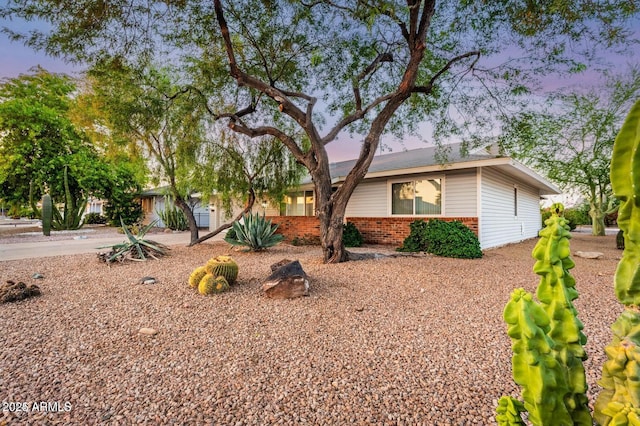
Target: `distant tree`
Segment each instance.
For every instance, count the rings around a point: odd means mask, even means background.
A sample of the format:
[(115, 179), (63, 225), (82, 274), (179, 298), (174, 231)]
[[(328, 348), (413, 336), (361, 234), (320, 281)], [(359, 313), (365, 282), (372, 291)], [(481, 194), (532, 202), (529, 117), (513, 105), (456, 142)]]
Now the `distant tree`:
[(198, 151), (204, 139), (204, 128), (201, 114), (198, 114), (199, 98), (196, 102), (192, 93), (175, 84), (178, 74), (169, 67), (160, 68), (151, 66), (144, 69), (136, 69), (127, 65), (122, 60), (100, 62), (87, 72), (94, 95), (101, 100), (100, 108), (108, 122), (107, 126), (114, 131), (116, 138), (130, 141), (138, 145), (156, 182), (163, 181), (168, 182), (170, 195), (175, 205), (183, 211), (189, 225), (192, 243), (199, 239), (199, 232), (193, 211), (188, 201), (193, 190), (192, 179), (197, 157)]
[[(268, 201), (279, 205), (287, 191), (299, 184), (304, 170), (289, 153), (287, 149), (275, 138), (263, 137), (256, 141), (231, 132), (227, 133), (221, 132), (218, 137), (210, 138), (205, 144), (202, 157), (197, 169), (197, 175), (200, 183), (199, 187), (210, 193), (214, 191), (220, 198), (227, 215), (231, 214), (233, 204), (239, 200), (244, 200), (244, 209), (234, 218), (235, 222), (252, 209), (256, 200)], [(200, 243), (231, 227), (232, 223), (227, 223), (196, 241)]]
[[(89, 62), (115, 56), (143, 58), (153, 57), (182, 63), (208, 83), (203, 91), (216, 118), (227, 123), (231, 129), (250, 137), (274, 136), (306, 167), (315, 185), (315, 202), (325, 262), (338, 262), (349, 259), (341, 238), (346, 207), (355, 188), (367, 173), (383, 134), (390, 133), (400, 137), (419, 130), (421, 122), (430, 121), (439, 140), (450, 138), (478, 141), (492, 132), (494, 119), (512, 100), (536, 87), (535, 76), (582, 71), (598, 47), (612, 49), (628, 40), (632, 33), (624, 20), (638, 13), (637, 3), (625, 0), (528, 2), (470, 0), (462, 1), (409, 0), (405, 2), (386, 0), (372, 2), (335, 0), (291, 1), (286, 0), (184, 1), (179, 2), (126, 0), (87, 3), (68, 0), (15, 0), (0, 9), (0, 17), (16, 16), (28, 19), (42, 19), (51, 24), (52, 32), (23, 34), (8, 30), (9, 35), (36, 47)], [(361, 139), (359, 157), (339, 187), (333, 186), (326, 146), (344, 132), (357, 133)], [(302, 146), (296, 132), (302, 131), (309, 142), (308, 147)]]
[(191, 234), (190, 245), (206, 241), (231, 225), (226, 225), (200, 238), (194, 214), (191, 194), (199, 192), (205, 201), (207, 196), (215, 191), (222, 200), (226, 211), (230, 214), (232, 201), (245, 200), (243, 214), (252, 209), (257, 196), (263, 199), (280, 199), (287, 188), (297, 185), (302, 174), (300, 166), (293, 161), (284, 148), (271, 137), (247, 145), (240, 136), (231, 137), (221, 132), (203, 107), (201, 91), (190, 85), (179, 85), (180, 73), (169, 68), (142, 67), (137, 69), (120, 61), (111, 61), (92, 68), (88, 74), (102, 111), (108, 119), (107, 127), (114, 129), (116, 139), (133, 141), (148, 158), (148, 164), (157, 182), (168, 182), (169, 194), (174, 204), (184, 212)]
[[(37, 212), (36, 203), (44, 193), (50, 193), (53, 199), (65, 203), (65, 212), (80, 212), (90, 195), (101, 195), (109, 184), (109, 168), (85, 134), (72, 123), (68, 115), (76, 86), (72, 79), (64, 75), (50, 73), (43, 69), (37, 68), (30, 74), (4, 80), (0, 85), (0, 197), (15, 204), (29, 204)], [(70, 226), (66, 221), (59, 226)]]
[(503, 149), (526, 164), (541, 172), (565, 190), (577, 192), (589, 201), (593, 235), (605, 236), (605, 217), (616, 205), (613, 199), (610, 178), (610, 162), (615, 138), (627, 112), (640, 95), (640, 69), (632, 68), (628, 73), (620, 75), (607, 75), (602, 86), (577, 88), (572, 92), (555, 95), (539, 112), (533, 109), (519, 114), (507, 123), (500, 142)]

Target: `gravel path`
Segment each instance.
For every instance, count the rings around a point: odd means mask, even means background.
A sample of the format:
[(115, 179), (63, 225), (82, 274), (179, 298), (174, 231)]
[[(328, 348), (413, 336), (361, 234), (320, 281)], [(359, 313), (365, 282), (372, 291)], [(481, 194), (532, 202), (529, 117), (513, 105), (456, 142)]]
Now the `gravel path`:
[[(520, 394), (510, 376), (510, 343), (500, 314), (513, 288), (522, 287), (534, 292), (538, 279), (531, 271), (534, 240), (489, 251), (481, 260), (458, 260), (432, 257), (395, 258), (330, 265), (321, 264), (319, 248), (280, 245), (264, 253), (231, 253), (240, 265), (239, 283), (229, 292), (209, 298), (196, 294), (186, 284), (189, 272), (213, 256), (229, 252), (229, 245), (219, 242), (188, 248), (175, 246), (167, 259), (139, 263), (104, 265), (91, 254), (0, 262), (0, 283), (10, 279), (31, 282), (34, 271), (46, 277), (37, 281), (44, 294), (38, 298), (0, 306), (0, 327), (3, 341), (0, 350), (0, 424), (213, 424), (236, 425), (295, 424), (492, 425), (496, 401), (502, 394)], [(573, 236), (572, 251), (603, 251), (603, 260), (574, 259), (577, 267), (572, 271), (581, 295), (576, 304), (588, 338), (586, 368), (593, 401), (611, 324), (621, 310), (612, 291), (612, 278), (621, 252), (615, 249), (615, 237)], [(269, 274), (269, 265), (284, 258), (299, 259), (311, 279), (311, 296), (283, 302), (264, 298), (260, 293), (260, 281)], [(145, 275), (157, 276), (159, 283), (151, 285), (136, 284)], [(144, 337), (137, 332), (144, 326), (158, 330), (154, 337)], [(32, 410), (48, 401), (48, 412)], [(29, 408), (29, 412), (14, 412), (19, 408)]]

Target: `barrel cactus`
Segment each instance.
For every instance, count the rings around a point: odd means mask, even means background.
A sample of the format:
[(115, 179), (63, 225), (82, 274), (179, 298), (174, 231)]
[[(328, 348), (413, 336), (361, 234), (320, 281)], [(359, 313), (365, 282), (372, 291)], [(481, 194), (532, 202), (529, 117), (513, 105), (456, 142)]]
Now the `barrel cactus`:
[(216, 257), (209, 260), (205, 266), (206, 273), (214, 276), (215, 277), (219, 276), (223, 276), (230, 285), (234, 284), (237, 278), (238, 272), (238, 266), (236, 262), (229, 256), (220, 255)]
[(238, 265), (230, 256), (222, 255), (210, 259), (206, 264), (195, 269), (189, 276), (189, 285), (194, 288), (197, 288), (200, 294), (214, 294), (223, 292), (228, 290), (231, 284), (235, 283), (238, 273)]
[(202, 266), (197, 268), (190, 274), (189, 279), (189, 285), (194, 288), (198, 288), (199, 284), (203, 277), (207, 274), (206, 270), (204, 266)]
[(624, 252), (617, 268), (614, 280), (615, 293), (621, 303), (625, 305), (624, 311), (612, 326), (613, 340), (605, 349), (607, 360), (604, 364), (602, 378), (599, 382), (603, 389), (596, 401), (594, 408), (594, 417), (600, 425), (640, 425), (640, 341), (640, 288), (640, 100), (632, 108), (615, 140), (610, 169), (610, 174), (613, 192), (620, 201), (618, 216), (618, 225), (624, 236)]
[(200, 294), (207, 295), (219, 293), (226, 291), (230, 288), (229, 284), (224, 276), (215, 276), (211, 274), (206, 274), (201, 280), (198, 286), (198, 290)]

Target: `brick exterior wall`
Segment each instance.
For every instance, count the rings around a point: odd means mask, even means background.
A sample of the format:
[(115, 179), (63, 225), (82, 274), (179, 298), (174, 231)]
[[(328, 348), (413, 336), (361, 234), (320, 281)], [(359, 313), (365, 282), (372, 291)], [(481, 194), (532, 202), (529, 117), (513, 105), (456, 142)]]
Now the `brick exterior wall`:
[(319, 225), (319, 220), (314, 216), (268, 216), (266, 218), (271, 220), (273, 224), (277, 224), (278, 226), (276, 233), (284, 235), (286, 241), (291, 242), (295, 237), (302, 238), (319, 238), (320, 234)]
[[(403, 242), (410, 232), (409, 224), (414, 221), (421, 218), (417, 217), (356, 217), (354, 218), (347, 218), (347, 221), (354, 223), (362, 235), (365, 243), (374, 244), (386, 244), (400, 246)], [(318, 219), (314, 217), (292, 216), (270, 216), (272, 222), (279, 225), (278, 232), (284, 235), (286, 240), (289, 241), (296, 237), (319, 237), (319, 223)], [(478, 236), (478, 217), (440, 217), (439, 219), (447, 221), (460, 221), (468, 227)]]

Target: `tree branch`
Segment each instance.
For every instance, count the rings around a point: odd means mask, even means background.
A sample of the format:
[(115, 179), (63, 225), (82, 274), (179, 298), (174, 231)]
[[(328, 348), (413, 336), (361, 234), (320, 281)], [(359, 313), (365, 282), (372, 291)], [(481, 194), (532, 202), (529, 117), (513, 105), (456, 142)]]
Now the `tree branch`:
[(422, 88), (429, 88), (429, 90), (432, 88), (436, 80), (452, 67), (455, 63), (464, 59), (474, 56), (476, 57), (472, 63), (469, 67), (469, 69), (473, 69), (473, 68), (480, 58), (481, 53), (479, 50), (475, 50), (457, 56), (449, 60), (446, 65), (442, 68), (431, 78), (426, 86), (419, 86), (413, 89), (416, 92), (422, 92)]
[(361, 110), (355, 112), (349, 116), (345, 117), (332, 128), (326, 136), (322, 138), (322, 143), (325, 145), (329, 143), (334, 140), (342, 129), (348, 125), (364, 117), (370, 110), (383, 103), (393, 98), (396, 95), (392, 93), (380, 97), (376, 99), (370, 104)]
[(294, 139), (277, 128), (268, 126), (263, 126), (255, 128), (251, 128), (247, 126), (239, 119), (233, 120), (229, 122), (229, 128), (236, 132), (243, 134), (252, 138), (257, 137), (270, 135), (275, 137), (281, 141), (292, 153), (297, 160), (304, 161), (305, 155), (297, 144)]
[(249, 187), (249, 196), (244, 208), (242, 212), (240, 213), (230, 222), (222, 225), (215, 230), (201, 237), (195, 241), (191, 242), (188, 246), (190, 247), (197, 244), (201, 243), (217, 235), (221, 232), (232, 227), (233, 223), (241, 219), (246, 213), (250, 212), (254, 204), (256, 199), (255, 194), (253, 187)]
[(355, 100), (355, 107), (356, 111), (361, 110), (362, 106), (362, 101), (360, 93), (359, 83), (370, 74), (372, 75), (380, 67), (382, 63), (387, 62), (393, 62), (393, 57), (391, 53), (386, 52), (380, 54), (359, 74), (354, 78), (353, 83), (353, 89)]
[[(247, 74), (240, 70), (236, 62), (228, 26), (224, 17), (224, 12), (221, 4), (221, 0), (214, 0), (214, 8), (224, 41), (229, 61), (231, 74), (236, 80), (238, 86), (246, 86), (255, 89), (264, 94), (270, 97), (279, 103), (279, 110), (289, 116), (303, 128), (311, 138), (318, 134), (308, 115), (309, 107), (306, 114), (290, 100), (286, 93), (269, 84), (266, 83), (257, 78)], [(302, 159), (303, 155), (295, 143), (293, 142), (297, 152), (301, 153), (299, 158), (296, 152), (293, 152), (297, 159)], [(312, 98), (307, 95), (296, 93), (296, 97), (306, 98)], [(288, 143), (276, 136), (288, 146)], [(284, 133), (280, 132), (285, 137)]]

